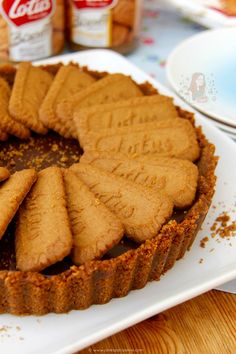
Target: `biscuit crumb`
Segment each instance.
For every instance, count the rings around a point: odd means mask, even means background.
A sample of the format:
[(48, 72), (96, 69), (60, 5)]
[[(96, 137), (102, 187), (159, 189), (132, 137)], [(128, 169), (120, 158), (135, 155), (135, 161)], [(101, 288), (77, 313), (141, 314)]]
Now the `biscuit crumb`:
[(68, 161), (68, 157), (64, 156), (62, 156), (60, 160), (62, 163)]
[[(210, 228), (211, 232), (210, 235), (212, 239), (217, 237), (216, 242), (219, 243), (221, 242), (220, 239), (224, 239), (228, 241), (230, 241), (231, 238), (236, 236), (236, 220), (230, 222), (231, 218), (229, 214), (225, 211), (218, 215)], [(200, 242), (200, 247), (205, 248), (205, 245), (208, 240), (208, 237), (204, 237)], [(232, 246), (231, 242), (229, 245)]]
[(224, 238), (228, 239), (228, 238), (236, 236), (236, 220), (232, 222), (229, 225), (230, 219), (230, 217), (227, 212), (223, 212), (217, 217), (211, 228), (211, 231), (215, 231), (211, 233), (211, 237), (213, 238), (216, 236), (220, 236), (220, 238)]
[(53, 144), (51, 149), (53, 149), (51, 150), (55, 152), (58, 151), (59, 148), (57, 144)]
[(219, 215), (216, 219), (216, 221), (221, 222), (221, 226), (227, 226), (227, 222), (230, 220), (230, 216), (226, 214), (228, 213), (224, 212), (223, 214)]
[(209, 240), (209, 239), (207, 236), (203, 238), (200, 242), (200, 247), (205, 248), (206, 244)]

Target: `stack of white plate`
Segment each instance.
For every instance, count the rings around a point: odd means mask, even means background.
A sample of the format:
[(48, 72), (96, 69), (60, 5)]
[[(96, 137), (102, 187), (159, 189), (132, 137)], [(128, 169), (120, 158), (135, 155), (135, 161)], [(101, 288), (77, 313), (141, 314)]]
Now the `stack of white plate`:
[(166, 0), (166, 2), (171, 4), (175, 6), (177, 10), (179, 10), (183, 15), (200, 24), (208, 28), (217, 28), (227, 26), (236, 26), (236, 15), (228, 15), (224, 12), (221, 0)]
[(236, 140), (236, 47), (235, 43), (236, 33), (236, 27), (234, 28), (225, 28), (205, 31), (190, 38), (181, 43), (169, 56), (167, 64), (167, 74), (169, 82), (177, 93), (196, 109), (202, 113), (218, 127), (232, 138)]

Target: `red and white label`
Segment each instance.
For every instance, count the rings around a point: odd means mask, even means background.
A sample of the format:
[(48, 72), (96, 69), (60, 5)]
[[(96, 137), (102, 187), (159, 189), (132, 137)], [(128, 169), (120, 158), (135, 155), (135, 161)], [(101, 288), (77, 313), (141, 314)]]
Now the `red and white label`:
[(78, 9), (100, 9), (109, 7), (114, 6), (112, 5), (118, 1), (114, 0), (73, 0), (73, 2), (74, 6)]
[(13, 24), (18, 27), (26, 24), (41, 20), (51, 15), (53, 11), (53, 0), (3, 0), (1, 3), (1, 9), (6, 19)]
[(0, 0), (0, 13), (8, 23), (9, 41), (9, 55), (11, 60), (16, 61), (34, 60), (52, 55), (52, 35), (53, 31), (52, 24), (52, 17), (56, 4), (56, 0)]

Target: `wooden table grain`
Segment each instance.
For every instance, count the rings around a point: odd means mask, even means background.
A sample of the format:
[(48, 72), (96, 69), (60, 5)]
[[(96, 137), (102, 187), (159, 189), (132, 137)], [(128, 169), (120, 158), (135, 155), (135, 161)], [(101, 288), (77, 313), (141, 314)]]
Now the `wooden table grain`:
[(77, 354), (94, 353), (122, 353), (129, 354), (129, 353), (150, 354), (232, 354), (236, 353), (236, 295), (224, 293), (215, 290), (209, 292), (146, 320), (130, 328), (108, 338), (88, 348), (77, 353)]

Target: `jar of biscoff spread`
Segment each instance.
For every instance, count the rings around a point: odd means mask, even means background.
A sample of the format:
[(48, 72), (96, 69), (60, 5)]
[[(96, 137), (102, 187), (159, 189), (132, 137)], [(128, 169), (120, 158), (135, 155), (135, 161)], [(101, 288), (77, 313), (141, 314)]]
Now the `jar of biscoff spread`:
[(65, 16), (64, 12), (65, 8), (64, 4), (64, 0), (0, 0), (0, 60), (5, 62), (9, 60), (15, 62), (22, 61), (35, 60), (57, 54), (64, 48), (64, 30)]
[(69, 41), (73, 50), (74, 49), (96, 48), (100, 47), (109, 48), (116, 50), (122, 53), (127, 53), (136, 47), (139, 32), (142, 0), (67, 0), (67, 20)]

